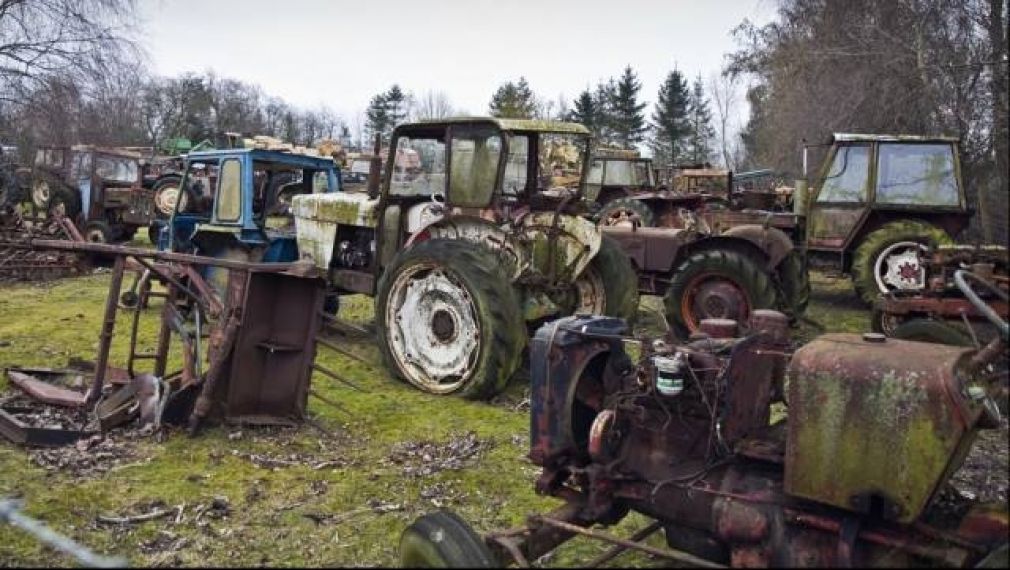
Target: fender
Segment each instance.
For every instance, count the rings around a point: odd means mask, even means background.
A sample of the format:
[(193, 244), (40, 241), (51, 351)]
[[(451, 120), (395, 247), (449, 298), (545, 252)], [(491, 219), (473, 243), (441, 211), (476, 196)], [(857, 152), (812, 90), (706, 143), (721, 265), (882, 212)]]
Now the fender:
[(734, 237), (748, 241), (765, 253), (768, 258), (767, 268), (771, 270), (778, 266), (789, 254), (795, 247), (788, 235), (778, 228), (766, 227), (755, 224), (747, 224), (733, 227), (722, 233), (722, 237)]

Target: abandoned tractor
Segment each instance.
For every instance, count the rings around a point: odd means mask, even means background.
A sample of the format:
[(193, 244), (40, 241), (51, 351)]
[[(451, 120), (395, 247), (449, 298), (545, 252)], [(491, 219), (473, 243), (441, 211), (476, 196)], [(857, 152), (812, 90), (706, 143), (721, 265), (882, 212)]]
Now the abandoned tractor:
[[(340, 190), (340, 176), (332, 159), (255, 149), (226, 149), (191, 153), (186, 156), (180, 196), (174, 203), (175, 211), (170, 222), (157, 236), (158, 249), (237, 261), (258, 262), (291, 262), (299, 259), (293, 218), (290, 211), (292, 196), (301, 193), (330, 193)], [(225, 290), (227, 271), (212, 266), (205, 268), (203, 277), (220, 292)], [(337, 298), (331, 297), (330, 304), (335, 303)]]
[(880, 293), (922, 290), (926, 285), (923, 256), (930, 247), (950, 243), (968, 224), (971, 215), (961, 176), (957, 138), (943, 137), (835, 134), (828, 145), (805, 147), (804, 166), (808, 149), (828, 148), (819, 174), (810, 184), (809, 196), (797, 196), (794, 202), (805, 219), (804, 242), (811, 262), (850, 273), (858, 296), (867, 304), (872, 304)]
[(639, 293), (663, 296), (666, 320), (676, 337), (685, 340), (700, 329), (700, 324), (704, 319), (719, 318), (746, 321), (752, 312), (762, 309), (779, 309), (787, 314), (792, 323), (804, 313), (810, 297), (810, 284), (802, 252), (796, 249), (788, 235), (776, 228), (755, 224), (738, 225), (719, 233), (714, 232), (700, 215), (685, 209), (678, 214), (684, 221), (681, 228), (664, 228), (609, 226), (603, 228), (604, 234), (618, 242), (631, 260), (638, 275)]
[[(429, 393), (486, 399), (502, 390), (520, 363), (530, 328), (550, 318), (577, 313), (601, 314), (634, 319), (638, 303), (635, 272), (618, 244), (587, 219), (584, 193), (590, 137), (584, 126), (560, 122), (482, 118), (461, 118), (399, 125), (393, 132), (380, 189), (375, 183), (368, 193), (342, 192), (326, 195), (296, 196), (292, 203), (298, 234), (298, 255), (326, 271), (339, 291), (374, 295), (380, 352), (392, 374)], [(417, 160), (395, 160), (409, 154)]]
[[(1007, 322), (1001, 322), (1003, 335), (981, 350), (889, 339), (876, 333), (824, 335), (791, 353), (786, 316), (774, 311), (756, 311), (747, 324), (726, 320), (705, 320), (701, 334), (687, 344), (630, 341), (623, 321), (602, 317), (569, 317), (542, 326), (531, 345), (531, 460), (542, 468), (536, 491), (565, 501), (551, 514), (530, 516), (525, 527), (478, 536), (463, 520), (446, 510), (422, 516), (402, 533), (399, 552), (404, 566), (527, 566), (573, 536), (587, 536), (616, 546), (587, 565), (592, 568), (630, 549), (692, 566), (779, 567), (1006, 566), (1008, 526), (1005, 508), (978, 504), (944, 489), (982, 430), (1000, 425), (982, 369), (1004, 355)], [(628, 540), (591, 527), (617, 524), (632, 510), (655, 520)], [(771, 403), (784, 398), (789, 418), (771, 423)], [(644, 542), (645, 537), (663, 529), (668, 548)], [(637, 345), (637, 364), (624, 348), (629, 341)]]
[(139, 155), (119, 149), (105, 149), (87, 145), (68, 147), (45, 147), (38, 150), (32, 171), (29, 191), (31, 201), (38, 213), (69, 217), (80, 228), (87, 242), (110, 243), (130, 240), (138, 229), (148, 227), (155, 218), (154, 193), (144, 188)]

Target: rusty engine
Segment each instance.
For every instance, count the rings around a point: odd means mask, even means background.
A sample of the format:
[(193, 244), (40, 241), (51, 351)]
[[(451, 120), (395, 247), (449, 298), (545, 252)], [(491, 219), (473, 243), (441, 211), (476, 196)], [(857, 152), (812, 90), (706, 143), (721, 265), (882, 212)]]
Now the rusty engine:
[[(484, 540), (504, 560), (531, 561), (594, 524), (614, 524), (632, 510), (656, 519), (656, 528), (664, 529), (672, 558), (694, 564), (729, 564), (733, 566), (974, 565), (997, 550), (1006, 556), (1007, 515), (978, 505), (940, 506), (944, 485), (966, 456), (978, 430), (998, 425), (999, 417), (979, 372), (989, 361), (1005, 357), (1001, 338), (980, 351), (891, 339), (878, 334), (828, 334), (791, 353), (786, 316), (762, 309), (747, 323), (712, 319), (686, 344), (677, 346), (665, 341), (628, 343), (624, 321), (603, 317), (569, 317), (543, 326), (532, 343), (531, 459), (543, 468), (536, 491), (565, 499), (567, 504), (548, 516), (532, 517), (525, 533), (493, 533)], [(788, 421), (770, 421), (775, 401), (788, 406)], [(636, 543), (609, 539), (630, 549)]]

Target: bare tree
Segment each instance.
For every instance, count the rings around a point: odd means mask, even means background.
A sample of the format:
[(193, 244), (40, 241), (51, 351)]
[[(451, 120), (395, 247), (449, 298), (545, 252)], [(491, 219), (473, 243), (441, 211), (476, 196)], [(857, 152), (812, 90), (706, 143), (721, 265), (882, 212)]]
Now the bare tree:
[(739, 126), (734, 118), (733, 113), (739, 103), (739, 76), (734, 74), (714, 73), (708, 79), (708, 91), (715, 108), (715, 115), (717, 134), (717, 144), (724, 165), (727, 169), (736, 170), (738, 166), (736, 160), (739, 153)]
[(0, 0), (0, 100), (12, 104), (24, 102), (26, 93), (44, 83), (48, 77), (58, 73), (65, 78), (75, 78), (87, 73), (93, 73), (115, 63), (119, 54), (133, 46), (127, 37), (134, 23), (134, 0)]
[(417, 120), (446, 118), (455, 114), (453, 107), (449, 98), (445, 92), (429, 90), (417, 98), (413, 110), (413, 119)]

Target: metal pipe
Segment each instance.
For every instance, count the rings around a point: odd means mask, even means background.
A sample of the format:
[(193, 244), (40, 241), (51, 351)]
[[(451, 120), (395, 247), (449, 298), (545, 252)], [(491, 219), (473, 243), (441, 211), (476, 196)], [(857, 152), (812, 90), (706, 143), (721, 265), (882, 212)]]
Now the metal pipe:
[(544, 516), (533, 516), (530, 520), (570, 532), (586, 536), (628, 548), (638, 550), (667, 559), (675, 560), (700, 567), (713, 568), (724, 568), (724, 565), (718, 564), (687, 553), (669, 549), (662, 549), (620, 538), (604, 533)]
[[(586, 567), (598, 567), (611, 560), (628, 550), (627, 547), (618, 544), (586, 564)], [(651, 524), (633, 534), (628, 540), (636, 542), (640, 542), (662, 528), (662, 524), (658, 521), (653, 521)]]

